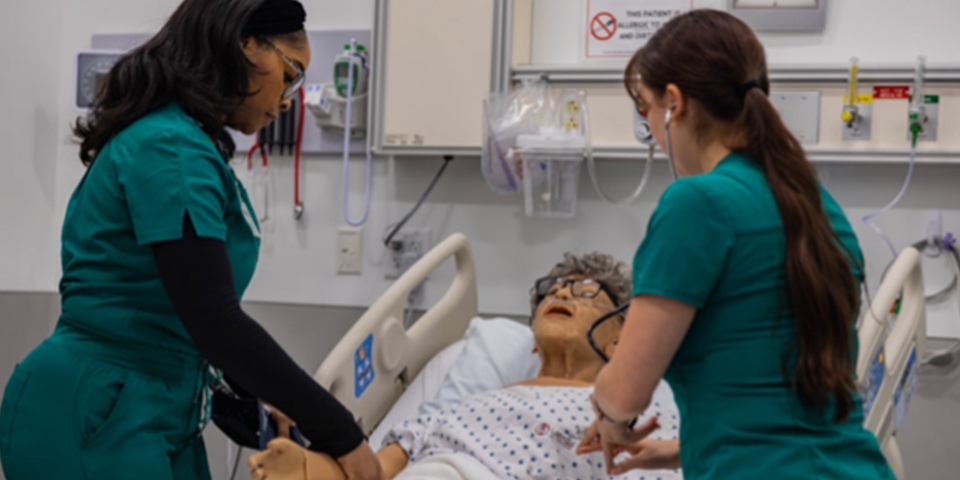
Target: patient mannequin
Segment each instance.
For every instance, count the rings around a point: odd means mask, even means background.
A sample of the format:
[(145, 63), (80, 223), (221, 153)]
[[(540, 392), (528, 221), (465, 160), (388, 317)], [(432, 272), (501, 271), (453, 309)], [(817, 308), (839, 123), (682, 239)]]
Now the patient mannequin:
[[(569, 254), (543, 279), (539, 280), (531, 293), (532, 325), (535, 341), (534, 353), (540, 356), (543, 365), (536, 378), (498, 391), (486, 392), (462, 399), (458, 405), (430, 417), (424, 416), (395, 426), (378, 456), (387, 479), (394, 478), (421, 456), (454, 452), (470, 455), (480, 461), (500, 478), (555, 478), (559, 476), (607, 478), (602, 458), (577, 457), (573, 450), (594, 417), (589, 398), (595, 377), (605, 363), (589, 344), (587, 333), (593, 322), (631, 297), (630, 274), (627, 266), (608, 255), (595, 253), (579, 256)], [(307, 450), (288, 440), (280, 438), (271, 442), (267, 450), (249, 458), (252, 476), (259, 480), (347, 480), (338, 463), (331, 457)], [(610, 357), (615, 349), (624, 317), (618, 316), (600, 325), (594, 332), (594, 342)], [(507, 456), (514, 454), (514, 439), (518, 450), (527, 454), (528, 462), (513, 463), (513, 473), (493, 452)], [(501, 408), (504, 416), (524, 411), (526, 416), (501, 420), (489, 407)], [(638, 428), (653, 431), (661, 427), (654, 417)], [(653, 442), (672, 442), (676, 437), (676, 425), (667, 438)], [(556, 423), (558, 413), (569, 418)], [(662, 468), (654, 461), (649, 468)], [(663, 466), (674, 463), (665, 458)], [(571, 426), (570, 412), (576, 421)], [(464, 410), (457, 416), (457, 408)], [(570, 413), (554, 412), (562, 409)]]

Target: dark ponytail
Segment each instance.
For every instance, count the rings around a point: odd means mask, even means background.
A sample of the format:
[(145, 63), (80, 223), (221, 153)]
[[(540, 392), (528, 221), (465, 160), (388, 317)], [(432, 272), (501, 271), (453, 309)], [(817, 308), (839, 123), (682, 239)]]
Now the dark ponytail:
[(797, 359), (792, 378), (794, 389), (807, 404), (824, 407), (834, 400), (836, 422), (846, 421), (854, 407), (853, 325), (859, 309), (859, 296), (850, 256), (842, 247), (825, 212), (815, 170), (807, 160), (801, 144), (788, 130), (769, 99), (769, 83), (763, 47), (749, 26), (723, 11), (696, 10), (671, 20), (630, 60), (625, 77), (627, 89), (636, 100), (639, 96), (640, 81), (661, 97), (669, 84), (676, 84), (683, 94), (703, 105), (706, 115), (696, 126), (702, 135), (718, 134), (707, 130), (713, 125), (725, 125), (729, 147), (740, 150), (760, 166), (775, 198), (781, 215), (786, 239), (785, 268), (790, 305), (795, 314)]
[[(279, 22), (275, 11), (283, 9), (281, 17), (305, 15), (297, 2), (270, 0), (185, 0), (156, 35), (143, 45), (122, 57), (111, 70), (88, 115), (77, 120), (73, 132), (80, 142), (80, 158), (85, 165), (91, 165), (102, 148), (116, 135), (144, 116), (171, 102), (177, 102), (228, 155), (234, 155), (235, 144), (225, 128), (225, 119), (240, 107), (249, 94), (249, 75), (253, 66), (247, 59), (240, 44), (242, 38), (248, 36), (280, 38), (294, 44), (306, 41), (301, 18), (299, 31), (283, 35), (272, 35), (278, 29), (290, 31), (290, 26)], [(295, 3), (299, 10), (290, 13), (291, 6), (283, 3)]]

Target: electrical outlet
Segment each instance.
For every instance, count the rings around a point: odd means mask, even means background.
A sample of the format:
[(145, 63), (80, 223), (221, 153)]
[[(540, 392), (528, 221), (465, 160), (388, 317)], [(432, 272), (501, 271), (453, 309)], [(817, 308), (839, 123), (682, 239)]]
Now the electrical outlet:
[(427, 253), (432, 246), (431, 229), (427, 228), (405, 228), (395, 236), (390, 245), (390, 259), (391, 261), (386, 278), (393, 279), (398, 278), (406, 268), (408, 268), (412, 258), (418, 259)]
[(585, 101), (585, 92), (569, 90), (561, 93), (561, 101), (564, 107), (561, 111), (561, 126), (567, 132), (576, 132), (582, 134), (584, 133), (585, 113), (583, 109), (583, 105)]
[(358, 275), (362, 273), (362, 228), (348, 227), (339, 227), (337, 241), (337, 271), (339, 275), (351, 274)]

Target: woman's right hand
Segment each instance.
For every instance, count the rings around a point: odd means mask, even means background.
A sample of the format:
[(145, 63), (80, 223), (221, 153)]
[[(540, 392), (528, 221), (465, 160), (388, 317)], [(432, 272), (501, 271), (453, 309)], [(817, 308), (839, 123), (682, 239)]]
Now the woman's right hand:
[(384, 476), (380, 462), (366, 441), (365, 441), (353, 451), (337, 459), (338, 462), (346, 475), (348, 480), (383, 480)]

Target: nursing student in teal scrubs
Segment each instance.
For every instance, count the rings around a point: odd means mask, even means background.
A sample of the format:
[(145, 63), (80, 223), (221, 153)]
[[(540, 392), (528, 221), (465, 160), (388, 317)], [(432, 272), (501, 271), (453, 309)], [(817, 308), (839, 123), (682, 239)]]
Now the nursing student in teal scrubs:
[[(873, 435), (862, 427), (863, 410), (855, 385), (856, 324), (863, 260), (855, 234), (841, 208), (819, 182), (798, 141), (790, 133), (768, 99), (769, 83), (763, 46), (746, 24), (723, 11), (696, 10), (670, 21), (630, 60), (625, 77), (627, 89), (641, 111), (647, 115), (659, 145), (669, 152), (679, 177), (662, 195), (635, 258), (633, 298), (616, 352), (596, 380), (594, 403), (599, 417), (581, 443), (581, 451), (604, 450), (614, 473), (637, 468), (682, 468), (686, 480), (798, 480), (821, 479), (872, 480), (894, 478)], [(644, 411), (661, 377), (672, 386), (681, 415), (679, 443), (638, 438), (627, 422)], [(627, 451), (632, 456), (613, 467), (614, 453)]]
[(81, 159), (88, 169), (70, 199), (62, 231), (62, 313), (54, 333), (18, 365), (6, 387), (0, 411), (0, 457), (7, 480), (117, 479), (130, 480), (207, 480), (210, 474), (201, 433), (210, 416), (210, 388), (224, 374), (231, 385), (258, 397), (288, 415), (311, 442), (310, 448), (337, 458), (350, 479), (380, 480), (380, 466), (350, 413), (291, 360), (264, 330), (240, 308), (239, 300), (254, 274), (260, 243), (260, 228), (245, 190), (228, 164), (235, 148), (226, 127), (251, 135), (274, 121), (302, 85), (312, 52), (304, 29), (306, 13), (297, 0), (185, 0), (154, 38), (122, 58), (110, 72), (89, 115), (76, 124)]

